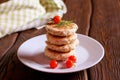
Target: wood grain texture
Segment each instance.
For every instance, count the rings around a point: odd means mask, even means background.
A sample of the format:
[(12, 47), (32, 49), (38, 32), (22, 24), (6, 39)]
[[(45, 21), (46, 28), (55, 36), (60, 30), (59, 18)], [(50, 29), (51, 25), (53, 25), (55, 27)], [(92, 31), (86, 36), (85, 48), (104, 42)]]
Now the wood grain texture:
[[(86, 70), (84, 71), (80, 71), (75, 73), (67, 74), (52, 74), (36, 71), (25, 66), (19, 61), (16, 54), (17, 54), (17, 50), (20, 45), (26, 40), (37, 35), (39, 35), (45, 33), (45, 31), (44, 29), (40, 30), (30, 29), (32, 30), (28, 30), (20, 33), (20, 35), (19, 35), (15, 44), (5, 55), (0, 61), (0, 80), (62, 80), (60, 79), (65, 80), (87, 80), (87, 74)], [(78, 33), (86, 34), (87, 35), (89, 30), (89, 26), (91, 11), (91, 5), (90, 0), (74, 0), (68, 1), (70, 0), (65, 0), (65, 2), (68, 8), (68, 12), (67, 13), (63, 18), (67, 20), (71, 20), (71, 19), (75, 21), (79, 26)]]
[[(17, 40), (14, 46), (8, 51), (7, 52), (4, 56), (4, 58), (3, 56), (0, 60), (0, 80), (12, 80), (10, 79), (15, 80), (25, 80), (23, 79), (22, 79), (18, 76), (20, 76), (24, 78), (24, 76), (26, 73), (22, 75), (21, 72), (25, 70), (23, 69), (27, 69), (22, 67), (21, 69), (21, 66), (25, 66), (23, 64), (21, 65), (22, 64), (18, 61), (17, 56), (16, 57), (18, 47), (25, 41), (28, 39), (41, 34), (45, 33), (45, 29), (44, 28), (39, 30), (34, 29), (28, 30), (20, 33), (20, 35), (19, 35)], [(13, 75), (14, 73), (14, 77)], [(20, 79), (17, 79), (18, 78)]]
[(90, 22), (91, 10), (91, 0), (70, 0), (72, 1), (68, 0), (65, 0), (65, 2), (67, 6), (68, 9), (66, 10), (68, 11), (67, 14), (65, 14), (63, 18), (67, 20), (73, 20), (76, 24), (77, 22), (77, 24), (79, 28), (77, 32), (81, 34), (89, 35), (88, 34), (90, 26)]
[[(67, 5), (68, 11), (67, 9), (68, 13), (64, 16), (64, 19), (69, 20), (73, 20), (76, 24), (77, 22), (77, 24), (79, 28), (77, 32), (78, 33), (86, 35), (88, 35), (90, 27), (90, 22), (92, 7), (91, 8), (92, 4), (91, 6), (91, 0), (74, 0), (68, 1), (70, 0), (65, 0), (65, 2)], [(80, 77), (79, 79), (76, 75), (75, 79), (72, 80), (88, 80), (88, 75), (86, 70), (85, 70), (81, 73), (83, 74), (84, 72), (84, 76), (78, 73)]]
[(104, 47), (105, 51), (105, 55), (103, 59), (100, 63), (93, 67), (89, 69), (89, 79), (92, 80), (120, 80), (120, 66), (119, 68), (120, 64), (120, 1), (118, 0), (93, 0), (92, 3), (93, 8), (91, 9), (93, 9), (92, 13), (90, 34), (89, 35), (94, 38), (100, 42), (101, 42)]
[(18, 34), (16, 33), (6, 36), (5, 37), (0, 39), (0, 58), (12, 47), (16, 40)]

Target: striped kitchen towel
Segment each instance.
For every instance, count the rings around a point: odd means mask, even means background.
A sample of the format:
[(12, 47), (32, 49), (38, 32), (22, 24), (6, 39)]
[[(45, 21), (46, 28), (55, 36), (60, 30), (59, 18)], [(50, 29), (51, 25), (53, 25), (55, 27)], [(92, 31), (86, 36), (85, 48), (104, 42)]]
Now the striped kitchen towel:
[(5, 35), (10, 34), (14, 32), (21, 31), (32, 28), (41, 26), (45, 24), (49, 19), (56, 15), (60, 15), (62, 17), (63, 14), (67, 12), (66, 7), (63, 1), (61, 0), (10, 0), (1, 4), (0, 5), (0, 38), (4, 37)]

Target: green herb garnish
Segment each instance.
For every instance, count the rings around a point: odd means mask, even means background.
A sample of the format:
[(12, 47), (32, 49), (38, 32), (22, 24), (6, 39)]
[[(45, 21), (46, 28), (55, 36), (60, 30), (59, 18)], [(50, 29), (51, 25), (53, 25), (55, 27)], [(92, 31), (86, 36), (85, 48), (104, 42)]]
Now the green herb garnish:
[(67, 26), (71, 23), (73, 23), (73, 21), (67, 21), (63, 20), (55, 26), (58, 26), (56, 27), (63, 26)]

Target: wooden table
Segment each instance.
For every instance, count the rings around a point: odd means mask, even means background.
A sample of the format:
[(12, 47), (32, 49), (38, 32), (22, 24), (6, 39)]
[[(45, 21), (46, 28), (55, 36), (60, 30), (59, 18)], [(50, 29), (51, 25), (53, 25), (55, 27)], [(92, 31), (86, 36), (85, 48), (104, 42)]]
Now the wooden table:
[(0, 80), (120, 80), (120, 34), (120, 0), (64, 0), (65, 4), (66, 3), (68, 10), (67, 14), (64, 15), (63, 19), (70, 20), (74, 20), (74, 22), (78, 24), (79, 28), (77, 32), (81, 34), (87, 35), (95, 39), (100, 42), (103, 46), (105, 50), (105, 55), (101, 62), (94, 66), (88, 69), (81, 71), (73, 73), (67, 74), (53, 74), (41, 72), (37, 71), (27, 67), (20, 62), (16, 56), (18, 47), (25, 41), (35, 36), (46, 33), (44, 28), (39, 30), (33, 29), (20, 32), (11, 34), (11, 35), (5, 37), (0, 39)]

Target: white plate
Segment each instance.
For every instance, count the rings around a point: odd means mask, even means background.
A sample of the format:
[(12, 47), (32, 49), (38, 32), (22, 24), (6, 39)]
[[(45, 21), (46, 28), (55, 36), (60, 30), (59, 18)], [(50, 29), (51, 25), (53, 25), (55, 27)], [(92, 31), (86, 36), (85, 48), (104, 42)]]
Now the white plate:
[(81, 43), (77, 46), (76, 51), (77, 61), (75, 65), (71, 68), (65, 68), (64, 62), (58, 62), (59, 64), (57, 68), (53, 69), (52, 70), (49, 66), (49, 63), (50, 59), (45, 56), (44, 55), (44, 50), (46, 45), (45, 40), (46, 42), (46, 36), (44, 33), (43, 35), (37, 36), (30, 39), (25, 42), (19, 47), (17, 55), (19, 60), (25, 65), (33, 69), (40, 71), (52, 73), (67, 73), (79, 71), (89, 68), (93, 66), (99, 62), (103, 58), (104, 54), (104, 49), (101, 44), (97, 41), (87, 36), (79, 34), (77, 34), (78, 38), (80, 42)]

